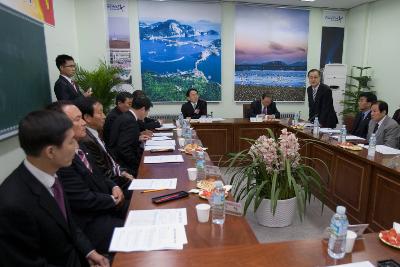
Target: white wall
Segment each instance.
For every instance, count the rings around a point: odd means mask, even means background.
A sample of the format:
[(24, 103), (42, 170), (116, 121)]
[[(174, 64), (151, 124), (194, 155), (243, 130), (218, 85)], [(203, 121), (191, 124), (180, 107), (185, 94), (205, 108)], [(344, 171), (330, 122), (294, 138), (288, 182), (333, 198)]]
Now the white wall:
[(375, 86), (378, 98), (387, 102), (389, 106), (389, 115), (392, 115), (399, 106), (400, 102), (397, 77), (398, 75), (398, 62), (400, 62), (399, 44), (400, 42), (400, 1), (396, 0), (380, 0), (369, 4), (365, 4), (349, 11), (349, 19), (346, 25), (347, 34), (345, 63), (349, 66), (355, 65), (360, 66), (371, 66), (373, 70), (368, 73), (372, 76), (371, 84)]

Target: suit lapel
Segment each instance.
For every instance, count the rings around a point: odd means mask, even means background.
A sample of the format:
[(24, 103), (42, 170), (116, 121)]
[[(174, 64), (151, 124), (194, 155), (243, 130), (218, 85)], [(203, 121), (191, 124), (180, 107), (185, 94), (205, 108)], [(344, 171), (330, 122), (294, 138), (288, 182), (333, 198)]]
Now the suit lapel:
[(60, 74), (60, 78), (62, 78), (67, 84), (70, 90), (76, 95), (81, 95), (79, 88), (80, 87), (75, 88), (66, 78), (61, 75)]
[[(70, 230), (68, 224), (63, 215), (58, 205), (55, 200), (44, 186), (29, 172), (22, 163), (19, 168), (21, 173), (20, 177), (31, 190), (37, 197), (40, 205), (50, 216), (54, 218), (58, 225), (68, 233), (70, 234)], [(68, 218), (72, 215), (67, 213)], [(63, 198), (66, 199), (66, 197)], [(65, 192), (64, 195), (65, 197)]]

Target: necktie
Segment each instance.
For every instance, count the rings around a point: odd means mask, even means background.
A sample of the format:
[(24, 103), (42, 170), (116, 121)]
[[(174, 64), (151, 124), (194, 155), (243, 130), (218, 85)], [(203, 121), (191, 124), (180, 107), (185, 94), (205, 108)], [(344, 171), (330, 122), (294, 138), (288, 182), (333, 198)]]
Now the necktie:
[(84, 151), (83, 151), (80, 149), (79, 148), (77, 152), (79, 157), (84, 164), (87, 169), (91, 172), (92, 172), (92, 169), (89, 162), (86, 157)]
[(267, 112), (267, 108), (266, 105), (263, 109), (263, 114), (265, 114), (266, 116)]
[(317, 93), (317, 88), (313, 88), (313, 99), (315, 102), (315, 98)]
[(379, 125), (380, 124), (376, 123), (374, 128), (373, 133), (377, 133), (376, 132), (378, 129)]
[(71, 80), (71, 82), (76, 92), (78, 92), (78, 88), (76, 82), (73, 80)]
[(55, 181), (52, 187), (51, 186), (54, 196), (54, 198), (56, 201), (65, 219), (67, 219), (66, 211), (65, 206), (63, 190), (59, 179), (58, 177), (55, 177)]

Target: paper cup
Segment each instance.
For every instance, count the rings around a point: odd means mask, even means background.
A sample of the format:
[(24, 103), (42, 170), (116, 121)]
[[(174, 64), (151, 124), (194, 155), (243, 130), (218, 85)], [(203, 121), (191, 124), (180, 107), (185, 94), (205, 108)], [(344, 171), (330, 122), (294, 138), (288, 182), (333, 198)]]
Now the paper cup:
[(178, 137), (181, 137), (182, 135), (182, 128), (177, 128), (176, 131)]
[(208, 204), (198, 204), (197, 206), (196, 204), (196, 209), (198, 221), (201, 223), (205, 223), (209, 221), (209, 217), (210, 211), (211, 206)]
[(178, 143), (181, 148), (185, 146), (185, 138), (180, 137), (179, 139), (178, 137)]
[(345, 249), (346, 253), (351, 253), (353, 249), (355, 241), (357, 237), (357, 234), (353, 231), (349, 230), (347, 231), (346, 240), (346, 244)]
[(187, 169), (189, 180), (191, 181), (195, 181), (197, 176), (197, 169), (195, 168), (189, 168)]

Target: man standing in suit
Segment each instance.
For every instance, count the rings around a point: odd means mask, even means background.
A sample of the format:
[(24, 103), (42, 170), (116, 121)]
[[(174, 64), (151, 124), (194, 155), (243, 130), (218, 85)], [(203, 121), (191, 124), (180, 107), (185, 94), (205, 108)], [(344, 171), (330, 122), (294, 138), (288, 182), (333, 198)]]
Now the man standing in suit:
[(102, 131), (104, 124), (105, 116), (103, 112), (103, 105), (93, 97), (89, 97), (83, 98), (75, 102), (76, 105), (82, 113), (83, 118), (87, 124), (86, 127), (86, 136), (80, 141), (89, 151), (94, 158), (97, 166), (104, 176), (112, 180), (124, 190), (124, 195), (127, 196), (127, 193), (131, 194), (131, 191), (127, 192), (127, 189), (131, 181), (134, 177), (123, 169), (113, 158), (107, 150), (104, 143), (99, 136), (99, 132)]
[[(96, 165), (94, 159), (84, 145), (79, 142), (79, 147), (76, 151), (71, 166), (60, 168), (57, 173), (62, 183), (71, 206), (72, 213), (77, 223), (95, 247), (101, 253), (107, 253), (109, 247), (114, 228), (123, 226), (129, 203), (125, 202), (123, 191), (112, 181), (103, 175)], [(80, 142), (86, 135), (86, 123), (82, 118), (81, 113), (77, 107), (70, 102), (62, 101), (58, 101), (47, 108), (64, 113), (73, 122), (74, 139)]]
[(26, 159), (7, 178), (0, 187), (0, 266), (86, 266), (90, 265), (103, 266), (109, 266), (108, 260), (96, 252), (90, 242), (74, 222), (67, 199), (56, 173), (59, 168), (69, 166), (72, 162), (77, 144), (75, 140), (71, 121), (63, 114), (52, 111), (35, 111), (23, 118), (19, 125), (19, 142), (26, 155)]
[(255, 100), (251, 103), (250, 110), (250, 117), (255, 117), (259, 114), (270, 115), (275, 115), (276, 119), (280, 117), (280, 114), (276, 106), (276, 103), (273, 101), (271, 96), (265, 93), (264, 93), (261, 98), (260, 100)]
[(54, 90), (57, 100), (75, 100), (76, 98), (83, 97), (91, 96), (93, 94), (90, 87), (86, 92), (82, 94), (78, 86), (72, 79), (75, 74), (75, 70), (76, 66), (74, 60), (71, 56), (66, 55), (61, 55), (57, 56), (56, 61), (56, 65), (60, 72), (60, 75), (54, 86)]
[(152, 104), (150, 100), (146, 97), (136, 97), (132, 103), (132, 108), (128, 111), (117, 117), (111, 130), (109, 147), (116, 159), (121, 165), (122, 167), (126, 169), (136, 178), (141, 158), (141, 149), (140, 151), (141, 142), (150, 139), (148, 135), (141, 134), (138, 120), (142, 120), (147, 116)]
[(198, 119), (203, 115), (207, 116), (207, 102), (203, 100), (199, 99), (198, 91), (194, 88), (189, 88), (191, 89), (187, 90), (186, 95), (188, 101), (182, 105), (181, 110), (182, 113), (184, 118), (188, 118), (189, 117), (193, 119)]
[(126, 112), (131, 108), (132, 104), (133, 95), (130, 93), (124, 91), (117, 94), (115, 103), (116, 105), (107, 115), (104, 125), (103, 130), (103, 139), (107, 147), (109, 146), (110, 140), (110, 136), (112, 127), (115, 120), (118, 116)]
[(338, 122), (338, 118), (334, 109), (331, 89), (326, 85), (320, 82), (321, 80), (321, 73), (318, 69), (313, 69), (308, 72), (308, 77), (310, 86), (307, 89), (309, 109), (309, 121), (312, 123), (317, 116), (321, 127), (335, 128)]
[(360, 94), (358, 102), (359, 109), (360, 111), (356, 116), (353, 123), (352, 129), (350, 133), (353, 135), (358, 136), (362, 138), (366, 138), (367, 137), (369, 121), (371, 120), (371, 104), (377, 101), (377, 96), (370, 92), (364, 92)]
[(399, 148), (400, 127), (395, 120), (387, 116), (388, 112), (388, 104), (383, 101), (378, 101), (373, 103), (371, 107), (371, 121), (369, 122), (369, 126), (367, 138), (368, 140), (374, 132), (376, 136), (376, 145), (383, 145), (395, 148)]

